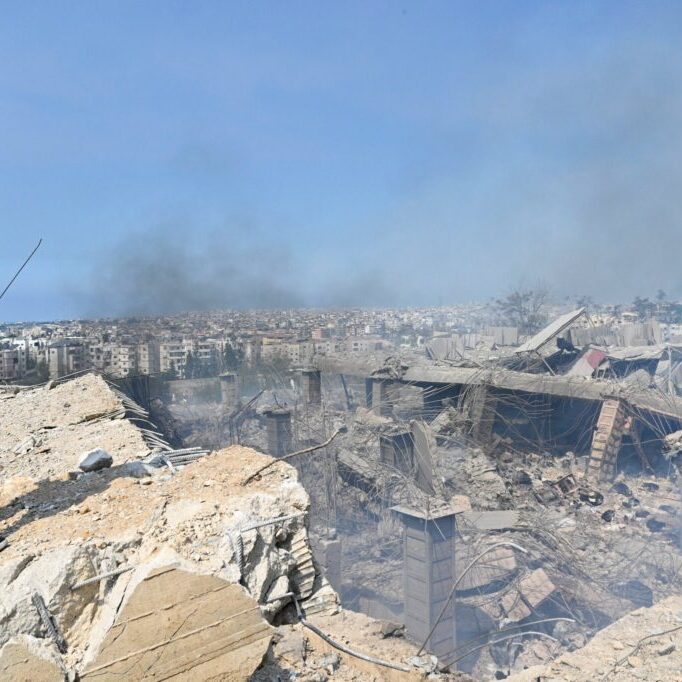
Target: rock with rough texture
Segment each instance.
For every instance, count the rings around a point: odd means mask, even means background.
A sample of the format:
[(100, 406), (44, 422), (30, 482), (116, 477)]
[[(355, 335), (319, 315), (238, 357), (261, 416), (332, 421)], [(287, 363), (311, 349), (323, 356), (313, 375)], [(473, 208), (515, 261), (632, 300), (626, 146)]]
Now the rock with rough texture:
[(84, 454), (79, 461), (79, 468), (85, 472), (92, 472), (111, 467), (113, 463), (113, 456), (99, 447)]
[(2, 648), (0, 652), (0, 679), (16, 682), (63, 682), (64, 674), (58, 656), (44, 640), (40, 640), (28, 635), (21, 635), (8, 641)]
[[(145, 457), (149, 450), (142, 431), (129, 420), (124, 418), (125, 408), (120, 397), (100, 375), (87, 374), (59, 384), (49, 391), (38, 388), (22, 390), (10, 400), (3, 400), (0, 412), (0, 466), (5, 477), (26, 476), (38, 481), (77, 469), (79, 459), (84, 452), (98, 446), (114, 455), (115, 464)], [(13, 452), (18, 446), (23, 454)]]
[[(7, 532), (11, 544), (0, 554), (0, 629), (5, 638), (20, 633), (43, 633), (30, 598), (33, 591), (41, 592), (69, 647), (64, 659), (68, 668), (82, 670), (91, 665), (130, 594), (161, 557), (189, 572), (195, 572), (246, 587), (252, 598), (259, 602), (262, 616), (272, 621), (292, 600), (284, 594), (295, 592), (308, 613), (328, 611), (337, 605), (337, 595), (322, 582), (313, 561), (306, 527), (309, 498), (297, 479), (296, 469), (279, 462), (261, 480), (242, 485), (247, 474), (260, 468), (271, 459), (250, 449), (237, 446), (206, 456), (166, 478), (155, 473), (140, 480), (131, 475), (131, 466), (124, 464), (77, 477), (30, 481), (6, 491), (8, 501), (19, 496), (22, 502), (9, 510), (7, 519), (0, 522), (0, 534)], [(69, 588), (75, 583), (125, 567), (135, 569), (97, 582), (74, 591)], [(254, 525), (284, 516), (293, 518), (253, 529)], [(243, 540), (241, 562), (237, 551), (240, 532)], [(202, 484), (208, 479), (215, 483), (208, 488)]]
[(0, 644), (5, 644), (12, 636), (42, 632), (42, 624), (31, 597), (35, 592), (42, 596), (49, 611), (53, 616), (58, 629), (68, 642), (70, 632), (78, 622), (97, 594), (97, 584), (75, 591), (70, 590), (72, 585), (93, 575), (94, 570), (85, 550), (79, 546), (70, 546), (51, 551), (39, 556), (28, 555), (14, 559), (0, 567)]

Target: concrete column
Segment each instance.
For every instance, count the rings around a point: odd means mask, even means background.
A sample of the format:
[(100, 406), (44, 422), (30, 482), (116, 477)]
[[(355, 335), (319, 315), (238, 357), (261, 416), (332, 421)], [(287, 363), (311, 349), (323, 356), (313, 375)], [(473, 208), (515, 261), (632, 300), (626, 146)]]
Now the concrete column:
[(227, 411), (231, 411), (236, 406), (239, 397), (238, 384), (238, 378), (235, 374), (227, 372), (219, 376), (222, 403)]
[(415, 468), (414, 453), (413, 449), (414, 445), (412, 434), (408, 431), (405, 431), (396, 433), (380, 435), (379, 439), (380, 455), (381, 462), (391, 466), (406, 474), (413, 474)]
[(617, 458), (621, 445), (625, 426), (626, 416), (623, 401), (616, 399), (606, 399), (602, 404), (597, 423), (597, 427), (594, 433), (590, 456), (587, 467), (586, 478), (594, 484), (611, 481), (616, 475)]
[[(404, 620), (408, 636), (420, 645), (425, 640), (438, 618), (454, 583), (455, 569), (455, 515), (451, 512), (427, 515), (419, 510), (402, 507), (393, 507), (404, 525), (403, 557)], [(444, 661), (451, 656), (456, 647), (454, 598), (449, 603), (433, 634), (427, 643), (427, 649)]]
[(301, 371), (301, 388), (305, 404), (311, 406), (317, 406), (321, 405), (321, 371), (314, 369), (305, 369)]
[(324, 568), (325, 574), (332, 587), (337, 591), (341, 588), (342, 574), (341, 558), (342, 556), (342, 547), (341, 540), (334, 535), (321, 539), (319, 543), (321, 556), (318, 559)]
[(371, 407), (377, 415), (389, 417), (393, 415), (393, 408), (395, 401), (395, 397), (396, 387), (393, 381), (386, 379), (372, 379), (372, 392)]
[(268, 453), (276, 457), (281, 457), (292, 452), (292, 438), (291, 411), (284, 409), (274, 409), (265, 413), (267, 429)]
[(365, 378), (365, 404), (368, 409), (372, 409), (373, 405), (373, 378)]
[(469, 414), (472, 424), (471, 436), (475, 440), (482, 443), (486, 443), (491, 440), (496, 416), (497, 402), (497, 398), (487, 386), (480, 386), (475, 388), (472, 396), (469, 410)]

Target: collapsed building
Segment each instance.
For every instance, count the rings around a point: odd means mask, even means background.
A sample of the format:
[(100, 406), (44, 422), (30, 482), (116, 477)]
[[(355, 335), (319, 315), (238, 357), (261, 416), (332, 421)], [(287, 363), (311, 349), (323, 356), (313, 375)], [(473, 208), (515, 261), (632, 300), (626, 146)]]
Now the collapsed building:
[[(428, 348), (426, 356), (321, 355), (291, 376), (275, 376), (254, 394), (241, 398), (236, 375), (217, 379), (218, 403), (196, 406), (188, 399), (170, 415), (151, 378), (130, 378), (111, 387), (95, 374), (29, 391), (13, 390), (2, 394), (3, 543), (6, 636), (0, 666), (27, 659), (36, 666), (49, 663), (87, 679), (133, 671), (133, 678), (190, 675), (194, 679), (389, 679), (449, 678), (502, 679), (530, 673), (551, 676), (566, 659), (589, 671), (588, 657), (640, 613), (672, 612), (682, 585), (679, 454), (682, 450), (682, 402), (676, 388), (676, 349), (640, 332), (649, 346), (615, 348), (601, 330), (575, 326), (584, 309), (563, 316), (520, 346), (451, 354)], [(658, 627), (654, 615), (646, 615), (646, 644), (620, 642), (622, 654), (604, 654), (599, 675), (620, 674), (640, 657), (643, 670), (656, 670), (656, 660), (643, 654), (658, 646), (661, 670), (680, 668), (681, 629)], [(82, 453), (94, 446), (115, 454), (111, 466), (96, 472), (78, 473)], [(167, 611), (192, 615), (186, 626), (170, 634), (153, 620)], [(166, 604), (159, 596), (169, 591), (180, 595)], [(83, 396), (97, 393), (95, 407)], [(208, 595), (225, 593), (214, 605)], [(41, 595), (44, 610), (30, 600)]]
[[(479, 679), (502, 678), (584, 646), (600, 630), (641, 606), (649, 607), (680, 592), (680, 436), (682, 404), (674, 384), (676, 348), (652, 344), (645, 348), (597, 346), (591, 328), (574, 328), (584, 309), (563, 316), (516, 348), (453, 358), (351, 355), (318, 357), (300, 373), (297, 390), (282, 384), (274, 413), (270, 404), (251, 411), (240, 436), (275, 454), (282, 445), (272, 419), (286, 423), (284, 449), (323, 443), (343, 425), (346, 431), (308, 460), (294, 463), (312, 500), (311, 539), (328, 578), (347, 607), (400, 625), (421, 650), (437, 653), (442, 668), (469, 672)], [(582, 334), (587, 340), (582, 348), (573, 342)]]

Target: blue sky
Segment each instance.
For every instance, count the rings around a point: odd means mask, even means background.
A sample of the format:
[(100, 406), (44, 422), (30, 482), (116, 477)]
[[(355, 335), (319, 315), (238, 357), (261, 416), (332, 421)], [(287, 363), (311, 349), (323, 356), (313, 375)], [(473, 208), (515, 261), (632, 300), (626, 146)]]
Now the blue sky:
[(623, 300), (661, 288), (682, 295), (678, 261), (682, 239), (678, 205), (682, 187), (682, 59), (680, 55), (682, 6), (679, 2), (500, 2), (57, 2), (3, 3), (0, 30), (0, 277), (6, 282), (40, 236), (45, 242), (31, 264), (0, 303), (0, 321), (216, 307), (303, 305), (445, 304), (498, 295), (519, 284), (545, 280), (558, 297), (574, 293)]

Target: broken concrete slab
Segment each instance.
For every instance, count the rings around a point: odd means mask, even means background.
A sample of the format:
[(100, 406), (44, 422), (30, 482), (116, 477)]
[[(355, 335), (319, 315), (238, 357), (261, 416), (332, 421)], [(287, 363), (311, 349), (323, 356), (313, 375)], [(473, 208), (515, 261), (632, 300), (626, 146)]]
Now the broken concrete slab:
[(273, 630), (262, 617), (257, 603), (242, 587), (211, 576), (192, 573), (172, 567), (155, 569), (137, 587), (107, 635), (93, 664), (80, 675), (82, 680), (119, 680), (124, 676), (130, 679), (165, 679), (190, 680), (215, 678), (234, 680), (248, 680), (268, 650)]
[(96, 584), (75, 592), (70, 589), (72, 585), (93, 575), (94, 569), (85, 550), (79, 546), (70, 546), (53, 550), (37, 557), (25, 556), (13, 559), (3, 566), (0, 572), (0, 644), (5, 644), (12, 636), (42, 631), (40, 617), (32, 601), (32, 596), (35, 592), (41, 595), (50, 613), (54, 618), (57, 629), (68, 641), (70, 632), (85, 612), (97, 591)]
[(57, 654), (45, 641), (28, 635), (20, 635), (11, 639), (5, 643), (0, 652), (0, 679), (18, 682), (62, 682), (65, 678), (65, 672)]

